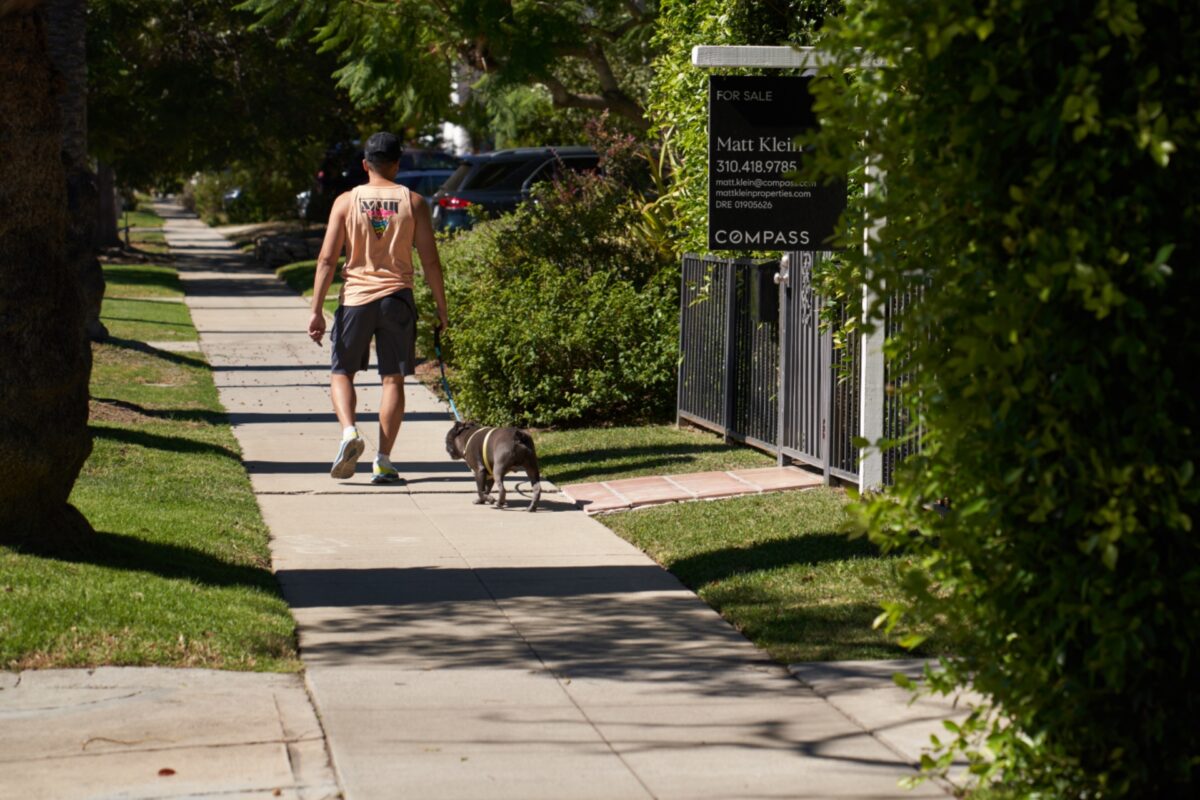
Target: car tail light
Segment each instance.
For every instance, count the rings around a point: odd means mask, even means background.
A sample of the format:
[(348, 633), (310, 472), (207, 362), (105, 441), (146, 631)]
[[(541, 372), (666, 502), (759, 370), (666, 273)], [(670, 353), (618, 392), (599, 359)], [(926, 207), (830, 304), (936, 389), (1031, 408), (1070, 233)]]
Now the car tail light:
[(322, 179), (326, 176), (324, 170), (319, 170), (316, 176), (318, 180)]
[(438, 199), (438, 205), (443, 208), (449, 210), (462, 210), (472, 205), (470, 201), (454, 196), (445, 196)]

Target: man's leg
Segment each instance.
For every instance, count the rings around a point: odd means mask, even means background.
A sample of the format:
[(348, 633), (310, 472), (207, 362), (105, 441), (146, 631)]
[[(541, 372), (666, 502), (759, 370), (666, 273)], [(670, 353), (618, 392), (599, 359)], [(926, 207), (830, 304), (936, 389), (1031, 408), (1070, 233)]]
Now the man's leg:
[(356, 393), (353, 382), (353, 373), (348, 374), (332, 373), (331, 378), (331, 396), (335, 413), (343, 427), (343, 436), (339, 451), (330, 472), (331, 477), (342, 480), (350, 478), (354, 475), (357, 462), (364, 449), (364, 443), (356, 430)]
[(400, 429), (405, 408), (404, 375), (412, 373), (415, 360), (413, 345), (415, 334), (415, 319), (410, 290), (381, 299), (379, 323), (376, 333), (376, 338), (382, 386), (380, 410), (380, 430), (378, 455), (373, 466), (373, 483), (380, 484), (399, 483), (401, 478), (389, 458)]
[(401, 373), (382, 376), (382, 393), (380, 409), (379, 444), (379, 453), (390, 458), (391, 452), (400, 429), (405, 408), (404, 377)]
[(378, 309), (374, 303), (363, 306), (338, 308), (331, 333), (331, 399), (335, 413), (343, 428), (342, 442), (330, 472), (331, 477), (342, 481), (353, 477), (358, 459), (363, 453), (364, 443), (356, 428), (356, 392), (353, 381), (355, 373), (367, 367), (370, 342)]
[(343, 429), (356, 426), (356, 392), (353, 382), (354, 374), (341, 374), (333, 373), (331, 377), (331, 395), (334, 411)]

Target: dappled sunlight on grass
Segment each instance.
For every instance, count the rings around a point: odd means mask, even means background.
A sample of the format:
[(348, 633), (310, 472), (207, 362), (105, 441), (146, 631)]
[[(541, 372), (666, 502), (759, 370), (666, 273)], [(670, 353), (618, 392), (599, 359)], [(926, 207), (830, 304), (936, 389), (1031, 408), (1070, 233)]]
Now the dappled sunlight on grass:
[(535, 433), (540, 465), (547, 477), (559, 484), (574, 483), (642, 476), (772, 466), (776, 459), (752, 449), (728, 444), (715, 434), (667, 425), (640, 426), (543, 431)]
[(873, 626), (883, 601), (897, 597), (896, 558), (882, 556), (870, 541), (850, 539), (839, 531), (844, 519), (845, 495), (837, 490), (817, 489), (666, 506), (602, 517), (601, 521), (666, 567), (756, 644), (781, 662), (912, 657), (942, 653), (948, 644), (934, 635), (917, 652), (902, 648)]

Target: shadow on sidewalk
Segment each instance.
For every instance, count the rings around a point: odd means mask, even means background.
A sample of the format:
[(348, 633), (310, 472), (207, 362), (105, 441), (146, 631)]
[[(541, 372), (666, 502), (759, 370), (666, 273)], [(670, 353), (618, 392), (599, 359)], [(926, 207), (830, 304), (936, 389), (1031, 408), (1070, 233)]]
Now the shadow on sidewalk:
[[(335, 425), (338, 421), (334, 412), (316, 412), (298, 411), (294, 412), (231, 412), (228, 416), (231, 423), (235, 425), (308, 422), (330, 423), (330, 434), (334, 435), (341, 428)], [(404, 423), (435, 421), (445, 421), (448, 429), (453, 420), (446, 412), (420, 412), (406, 411), (403, 418)], [(360, 430), (366, 425), (373, 425), (379, 422), (378, 412), (357, 412), (356, 417)], [(364, 387), (358, 386), (359, 391)], [(325, 384), (319, 385), (326, 388)]]
[[(252, 460), (245, 461), (247, 471), (258, 475), (281, 474), (328, 474), (334, 453), (330, 453), (331, 458), (327, 460), (307, 462), (295, 461), (274, 461)], [(400, 471), (421, 474), (445, 474), (473, 481), (471, 474), (461, 462), (437, 462), (407, 461), (400, 457), (393, 459)]]

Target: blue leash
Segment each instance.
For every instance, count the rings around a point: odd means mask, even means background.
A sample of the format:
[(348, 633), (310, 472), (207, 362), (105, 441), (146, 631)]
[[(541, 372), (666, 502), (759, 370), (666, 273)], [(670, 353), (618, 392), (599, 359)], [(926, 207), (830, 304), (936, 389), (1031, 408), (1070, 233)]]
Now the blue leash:
[(435, 354), (438, 360), (441, 377), (441, 383), (449, 401), (450, 407), (457, 421), (462, 421), (462, 417), (459, 412), (456, 406), (451, 389), (446, 376), (444, 361), (442, 357), (440, 331), (440, 326), (434, 332)]

